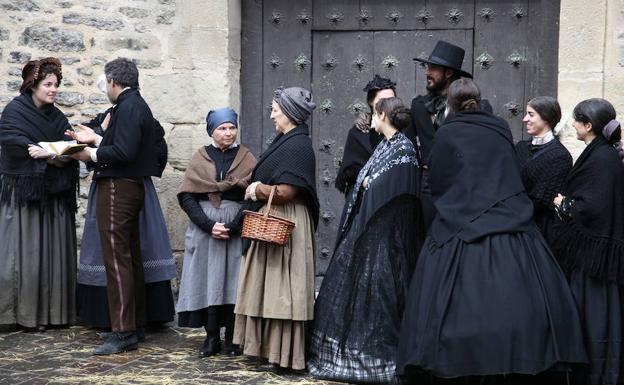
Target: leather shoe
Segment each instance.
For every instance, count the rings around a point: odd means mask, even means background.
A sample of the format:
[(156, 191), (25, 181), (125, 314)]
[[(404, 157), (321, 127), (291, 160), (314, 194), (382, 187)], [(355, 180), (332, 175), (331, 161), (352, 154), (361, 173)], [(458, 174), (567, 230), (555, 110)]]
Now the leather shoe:
[(103, 344), (95, 348), (93, 352), (94, 355), (108, 355), (120, 353), (132, 350), (136, 350), (138, 347), (138, 338), (136, 332), (113, 332), (106, 340)]
[(257, 369), (261, 371), (274, 373), (278, 373), (282, 371), (279, 365), (274, 363), (263, 363), (265, 364), (258, 365)]
[(209, 357), (218, 353), (221, 349), (221, 341), (219, 336), (215, 335), (209, 334), (206, 338), (202, 347), (199, 352), (199, 357), (204, 358)]
[[(139, 328), (135, 333), (137, 336), (138, 342), (145, 342), (146, 338), (145, 329), (143, 328)], [(115, 332), (98, 332), (97, 335), (101, 338), (105, 340), (106, 340), (112, 336)]]

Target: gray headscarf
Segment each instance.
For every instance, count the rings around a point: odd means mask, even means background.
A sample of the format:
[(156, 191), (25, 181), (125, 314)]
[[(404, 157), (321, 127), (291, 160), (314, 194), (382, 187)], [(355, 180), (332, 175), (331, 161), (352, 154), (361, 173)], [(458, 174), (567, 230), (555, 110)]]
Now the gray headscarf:
[(299, 125), (305, 122), (316, 107), (311, 94), (310, 91), (300, 87), (291, 87), (284, 89), (280, 88), (274, 91), (274, 99), (280, 107), (285, 115), (295, 124)]

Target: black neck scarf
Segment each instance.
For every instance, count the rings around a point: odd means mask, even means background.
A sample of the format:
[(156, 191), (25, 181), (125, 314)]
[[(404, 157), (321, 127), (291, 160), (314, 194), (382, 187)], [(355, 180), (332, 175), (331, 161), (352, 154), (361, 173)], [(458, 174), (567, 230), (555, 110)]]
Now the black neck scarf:
[(2, 192), (0, 196), (0, 200), (7, 202), (13, 200), (20, 205), (26, 202), (38, 201), (44, 204), (51, 196), (56, 196), (62, 199), (69, 208), (75, 211), (76, 207), (76, 194), (78, 179), (78, 165), (77, 161), (72, 160), (63, 167), (56, 167), (48, 164), (45, 159), (32, 159), (28, 152), (28, 145), (37, 143), (41, 141), (50, 141), (69, 140), (64, 134), (66, 129), (71, 129), (67, 119), (59, 109), (52, 105), (47, 105), (37, 109), (30, 93), (24, 93), (13, 99), (5, 108), (0, 119), (0, 176), (2, 180)]
[(427, 110), (431, 115), (436, 116), (433, 123), (436, 128), (440, 126), (444, 123), (445, 117), (444, 116), (447, 104), (447, 99), (446, 95), (439, 95), (435, 96), (431, 95), (427, 95), (427, 99), (424, 103), (424, 105)]

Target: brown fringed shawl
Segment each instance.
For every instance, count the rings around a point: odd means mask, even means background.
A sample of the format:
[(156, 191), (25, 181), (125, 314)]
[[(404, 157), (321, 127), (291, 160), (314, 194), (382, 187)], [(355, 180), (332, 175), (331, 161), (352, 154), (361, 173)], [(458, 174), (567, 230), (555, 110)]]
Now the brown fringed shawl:
[(220, 207), (222, 193), (235, 187), (239, 187), (245, 189), (250, 183), (252, 171), (253, 171), (257, 162), (254, 156), (246, 147), (241, 145), (239, 150), (230, 167), (223, 181), (217, 182), (217, 173), (215, 165), (213, 161), (209, 156), (205, 147), (200, 148), (193, 156), (186, 171), (177, 195), (179, 201), (182, 193), (194, 193), (207, 194), (211, 203), (217, 208)]

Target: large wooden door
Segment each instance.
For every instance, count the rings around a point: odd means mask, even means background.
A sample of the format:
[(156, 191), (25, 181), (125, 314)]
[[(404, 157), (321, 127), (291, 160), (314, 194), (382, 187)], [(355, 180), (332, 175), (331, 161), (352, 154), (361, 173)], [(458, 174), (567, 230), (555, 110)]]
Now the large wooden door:
[(414, 96), (425, 92), (424, 67), (411, 58), (429, 55), (437, 40), (446, 40), (466, 49), (463, 69), (472, 73), (484, 96), (490, 100), (497, 115), (507, 119), (517, 140), (523, 137), (521, 118), (527, 99), (539, 95), (556, 95), (559, 1), (537, 0), (472, 0), (468, 1), (432, 0), (355, 1), (351, 0), (245, 0), (243, 5), (242, 60), (242, 141), (257, 154), (264, 150), (276, 132), (268, 116), (273, 90), (280, 86), (301, 86), (312, 90), (317, 106), (310, 122), (317, 158), (317, 186), (321, 208), (318, 238), (317, 274), (322, 275), (331, 256), (344, 199), (334, 187), (334, 181), (340, 162), (347, 133), (357, 113), (368, 109), (362, 89), (375, 73), (397, 81), (397, 93), (408, 105)]

